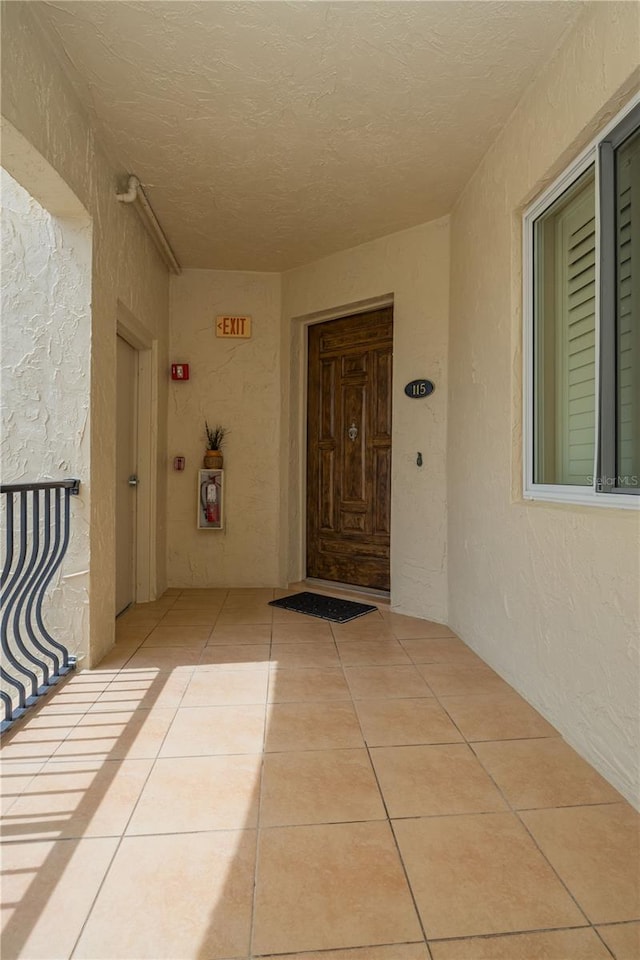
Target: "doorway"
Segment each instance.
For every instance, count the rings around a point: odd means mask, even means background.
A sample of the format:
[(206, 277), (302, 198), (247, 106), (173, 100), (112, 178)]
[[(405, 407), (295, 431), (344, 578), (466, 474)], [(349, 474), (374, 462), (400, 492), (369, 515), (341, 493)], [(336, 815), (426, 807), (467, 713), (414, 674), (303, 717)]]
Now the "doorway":
[(138, 351), (118, 335), (117, 340), (116, 383), (117, 389), (116, 412), (116, 609), (116, 616), (129, 606), (135, 599), (136, 566), (136, 507), (137, 485), (137, 431), (138, 409)]
[(393, 308), (387, 307), (314, 325), (308, 328), (307, 477), (307, 576), (383, 590), (390, 589), (390, 542)]

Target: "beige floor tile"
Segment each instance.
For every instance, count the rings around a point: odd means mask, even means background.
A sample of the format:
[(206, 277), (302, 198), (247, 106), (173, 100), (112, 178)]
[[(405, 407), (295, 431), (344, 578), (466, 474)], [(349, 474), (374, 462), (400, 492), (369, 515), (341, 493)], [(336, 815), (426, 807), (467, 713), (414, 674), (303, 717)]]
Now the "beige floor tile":
[[(270, 613), (254, 613), (250, 612), (244, 613), (224, 613), (224, 610), (215, 622), (217, 627), (235, 627), (255, 625), (266, 625), (271, 626), (272, 617)], [(271, 606), (266, 608), (271, 611)]]
[(371, 748), (371, 756), (390, 817), (412, 817), (501, 811), (506, 809), (505, 803), (467, 744), (453, 744)]
[(222, 669), (227, 671), (231, 670), (268, 671), (269, 665), (269, 644), (263, 644), (212, 644), (205, 647), (200, 658), (199, 671), (206, 671)]
[(201, 648), (199, 644), (197, 647), (165, 646), (148, 646), (140, 649), (126, 662), (126, 671), (155, 669), (161, 672), (166, 672), (180, 670), (192, 671), (199, 661), (201, 656)]
[(276, 703), (271, 705), (267, 725), (265, 750), (269, 752), (336, 749), (363, 746), (363, 741), (355, 710), (350, 702), (334, 701), (303, 703)]
[(497, 693), (509, 694), (513, 689), (491, 669), (485, 665), (469, 665), (465, 663), (440, 663), (438, 664), (418, 664), (417, 668), (437, 697), (455, 695), (493, 694)]
[(160, 622), (159, 626), (163, 629), (168, 629), (177, 626), (188, 626), (203, 625), (212, 628), (220, 612), (221, 607), (198, 609), (191, 608), (186, 610), (172, 610), (166, 613)]
[(254, 624), (220, 625), (216, 624), (208, 640), (208, 644), (238, 645), (245, 644), (269, 644), (271, 640), (271, 624)]
[(223, 605), (224, 611), (236, 611), (264, 609), (270, 610), (269, 604), (272, 598), (268, 592), (262, 597), (259, 592), (242, 596), (233, 595), (230, 591)]
[(344, 624), (332, 623), (332, 631), (336, 641), (391, 641), (395, 639), (390, 629), (377, 611)]
[(334, 950), (306, 953), (270, 955), (269, 960), (430, 960), (426, 945), (422, 943), (399, 943), (393, 945), (358, 948), (343, 950)]
[(259, 752), (263, 745), (265, 710), (263, 705), (197, 707), (185, 707), (178, 710), (160, 752), (160, 756), (169, 757), (232, 754), (251, 754)]
[(430, 638), (434, 639), (452, 637), (457, 636), (447, 626), (436, 622), (390, 612), (385, 615), (385, 620), (396, 638), (400, 640), (418, 638)]
[(637, 960), (640, 956), (640, 922), (632, 922), (630, 923), (598, 927), (598, 932), (609, 948), (616, 960)]
[(0, 751), (0, 761), (3, 765), (15, 761), (26, 762), (45, 761), (51, 757), (59, 748), (85, 711), (80, 714), (41, 713), (37, 716), (26, 717), (2, 737), (2, 747)]
[[(92, 708), (101, 695), (87, 697), (83, 694), (73, 694), (62, 697), (54, 690), (37, 706), (24, 718), (24, 722), (29, 724), (32, 717), (39, 717), (43, 719), (57, 718), (71, 726), (75, 725), (79, 718)], [(3, 740), (9, 743), (8, 735), (4, 733)]]
[(428, 938), (449, 938), (586, 924), (585, 919), (515, 815), (508, 813), (498, 813), (394, 821), (394, 829)]
[(121, 643), (136, 640), (143, 641), (155, 628), (156, 624), (149, 623), (140, 625), (130, 624), (132, 625), (122, 624), (121, 626), (117, 620), (115, 634), (116, 643)]
[(333, 641), (312, 641), (305, 643), (273, 643), (271, 649), (271, 661), (282, 667), (340, 667), (340, 659)]
[(481, 762), (503, 792), (512, 807), (518, 809), (618, 802), (622, 799), (619, 793), (611, 786), (561, 738), (546, 738), (474, 744), (474, 749)]
[(593, 923), (604, 923), (640, 919), (640, 817), (627, 803), (574, 807), (564, 809), (527, 811), (521, 817), (545, 855)]
[(109, 686), (90, 709), (88, 713), (115, 711), (162, 709), (174, 709), (179, 706), (191, 676), (191, 672), (160, 673), (156, 671), (134, 670), (125, 670)]
[(319, 620), (313, 620), (307, 616), (307, 622), (284, 623), (280, 622), (274, 623), (272, 636), (273, 642), (282, 643), (320, 641), (333, 641), (333, 636), (330, 625), (327, 621)]
[(34, 779), (13, 806), (4, 825), (4, 840), (30, 840), (115, 836), (123, 832), (139, 797), (152, 765), (150, 760), (48, 763)]
[(49, 960), (69, 957), (117, 846), (115, 837), (74, 841), (13, 843), (4, 845), (2, 850), (3, 882), (2, 960)]
[(170, 611), (171, 618), (161, 620), (159, 625), (174, 625), (184, 623), (195, 625), (200, 624), (208, 624), (215, 623), (222, 609), (222, 602), (212, 603), (205, 603), (198, 601), (177, 601)]
[(366, 742), (370, 746), (384, 746), (460, 742), (463, 738), (440, 705), (432, 698), (415, 699), (358, 700), (355, 704)]
[(367, 699), (398, 698), (420, 698), (432, 696), (431, 690), (413, 665), (397, 665), (393, 666), (365, 666), (345, 667), (345, 674), (354, 700)]
[(274, 598), (274, 588), (270, 587), (239, 587), (227, 589), (227, 601), (239, 600), (242, 601), (262, 601), (267, 603)]
[(274, 665), (270, 671), (269, 692), (269, 702), (276, 702), (315, 701), (330, 700), (350, 700), (350, 693), (342, 668), (338, 667), (303, 669), (291, 669)]
[(402, 646), (414, 663), (445, 663), (450, 662), (476, 664), (484, 664), (480, 657), (458, 638), (450, 638), (441, 639), (424, 639), (418, 638), (400, 640)]
[(366, 749), (322, 750), (265, 755), (260, 817), (261, 827), (289, 825), (373, 820), (385, 819), (386, 815)]
[(104, 670), (99, 667), (91, 669), (87, 667), (76, 671), (65, 684), (59, 685), (57, 689), (61, 686), (66, 686), (89, 684), (95, 683), (103, 687), (105, 683), (110, 683), (120, 675), (120, 670), (116, 669), (112, 670)]
[(188, 707), (233, 704), (265, 704), (267, 695), (268, 672), (263, 670), (249, 671), (227, 670), (223, 672), (209, 671), (199, 672), (191, 678), (183, 699), (181, 706)]
[(147, 611), (141, 607), (139, 608), (132, 607), (116, 618), (116, 626), (125, 625), (156, 624), (161, 618), (166, 611), (159, 612)]
[(125, 639), (121, 642), (119, 641), (105, 655), (100, 662), (99, 669), (104, 670), (119, 670), (125, 666), (137, 652), (143, 641), (138, 638), (134, 640)]
[(16, 800), (27, 787), (33, 778), (43, 768), (44, 759), (30, 762), (23, 762), (17, 761), (0, 766), (0, 810), (2, 814), (7, 813)]
[(146, 784), (127, 830), (128, 835), (189, 832), (236, 829), (256, 827), (262, 755), (175, 758), (161, 759), (156, 762)]
[(146, 638), (143, 645), (143, 649), (152, 646), (167, 646), (171, 647), (182, 646), (200, 648), (206, 644), (213, 625), (213, 621), (208, 625), (166, 625), (163, 620)]
[(227, 588), (215, 588), (191, 587), (189, 588), (181, 588), (179, 594), (179, 598), (182, 602), (188, 599), (193, 599), (206, 602), (208, 601), (225, 600), (229, 591)]
[(177, 598), (173, 597), (168, 597), (159, 600), (146, 603), (136, 604), (132, 607), (132, 612), (153, 616), (157, 615), (162, 616), (175, 605)]
[(549, 931), (539, 933), (519, 934), (496, 937), (475, 938), (442, 942), (433, 942), (429, 944), (433, 960), (611, 960), (609, 953), (591, 928)]
[(441, 702), (468, 741), (500, 740), (549, 737), (557, 737), (558, 733), (540, 714), (523, 699), (513, 691), (505, 694), (493, 694), (474, 696), (441, 696)]
[(409, 658), (398, 641), (392, 640), (352, 640), (348, 641), (338, 641), (337, 645), (341, 660), (344, 665), (377, 665), (410, 664)]
[(285, 624), (308, 624), (311, 619), (308, 615), (280, 608), (275, 607), (270, 608), (273, 612), (273, 625), (280, 623)]
[(340, 824), (273, 828), (260, 831), (254, 925), (253, 952), (258, 953), (304, 951), (391, 943), (395, 941), (416, 940), (422, 935), (388, 824), (381, 822)]
[(101, 759), (117, 760), (124, 759), (152, 759), (157, 756), (165, 736), (175, 715), (175, 709), (158, 709), (153, 710), (92, 712), (82, 717), (53, 756), (54, 761), (71, 759), (95, 761)]
[(253, 604), (238, 602), (225, 604), (220, 611), (219, 616), (216, 622), (225, 623), (226, 621), (249, 624), (254, 623), (270, 624), (272, 620), (272, 608), (263, 602)]
[[(210, 959), (248, 956), (255, 848), (255, 831), (219, 832), (124, 838), (84, 930), (74, 955), (77, 960), (104, 960), (111, 957), (120, 960), (171, 960), (200, 957)], [(137, 910), (134, 923), (118, 923), (118, 918), (130, 916), (132, 903), (144, 903), (144, 909)]]
[(182, 593), (182, 589), (173, 587), (171, 588), (167, 588), (164, 592), (159, 599), (179, 597)]

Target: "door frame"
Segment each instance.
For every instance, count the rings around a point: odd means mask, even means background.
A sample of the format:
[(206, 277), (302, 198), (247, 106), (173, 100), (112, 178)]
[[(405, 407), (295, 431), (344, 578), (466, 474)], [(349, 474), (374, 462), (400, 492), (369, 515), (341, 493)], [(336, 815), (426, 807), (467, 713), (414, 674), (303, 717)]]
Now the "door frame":
[[(307, 416), (308, 392), (308, 326), (344, 318), (394, 305), (393, 292), (373, 298), (354, 302), (292, 318), (290, 325), (290, 349), (291, 353), (290, 374), (290, 395), (291, 399), (290, 424), (291, 455), (288, 465), (288, 472), (293, 482), (288, 485), (296, 500), (289, 503), (289, 564), (283, 583), (306, 579), (307, 533)], [(391, 551), (393, 540), (393, 484), (392, 486)], [(395, 345), (395, 323), (393, 341)]]
[(144, 494), (136, 496), (134, 601), (140, 603), (156, 600), (157, 587), (157, 539), (155, 518), (157, 513), (157, 468), (158, 431), (157, 416), (158, 381), (158, 342), (128, 308), (118, 300), (117, 309), (117, 334), (135, 350), (137, 355), (137, 379), (138, 393), (136, 435), (136, 451), (138, 487)]

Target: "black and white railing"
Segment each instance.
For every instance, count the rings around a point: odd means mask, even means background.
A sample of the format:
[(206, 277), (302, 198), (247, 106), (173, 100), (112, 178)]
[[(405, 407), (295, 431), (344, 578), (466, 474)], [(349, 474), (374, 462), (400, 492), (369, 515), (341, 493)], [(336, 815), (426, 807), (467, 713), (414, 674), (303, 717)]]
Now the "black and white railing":
[(63, 561), (70, 540), (70, 497), (79, 493), (80, 480), (8, 484), (0, 486), (2, 501), (3, 552), (0, 585), (0, 633), (2, 660), (0, 670), (0, 696), (4, 709), (0, 730), (4, 731), (56, 683), (75, 666), (75, 661), (64, 644), (50, 634), (43, 621), (43, 602), (47, 589)]

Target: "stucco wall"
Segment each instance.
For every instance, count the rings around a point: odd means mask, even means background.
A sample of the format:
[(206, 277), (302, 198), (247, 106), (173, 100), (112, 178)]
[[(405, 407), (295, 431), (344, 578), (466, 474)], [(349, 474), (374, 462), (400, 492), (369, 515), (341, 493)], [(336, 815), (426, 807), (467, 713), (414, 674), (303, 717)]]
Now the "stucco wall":
[[(190, 381), (170, 385), (168, 484), (168, 581), (170, 586), (272, 586), (280, 582), (278, 509), (280, 481), (279, 462), (281, 388), (280, 346), (280, 274), (265, 273), (188, 270), (171, 281), (171, 361), (190, 363)], [(201, 468), (205, 448), (204, 419), (211, 425), (220, 423), (230, 431), (224, 447), (225, 493), (224, 530), (196, 530), (197, 472)], [(251, 339), (224, 339), (216, 337), (215, 317), (224, 314), (252, 316)], [(186, 471), (177, 473), (172, 467), (174, 456), (186, 456)]]
[[(90, 511), (90, 618), (91, 658), (95, 663), (113, 643), (115, 564), (115, 370), (117, 309), (119, 299), (158, 342), (158, 471), (157, 549), (158, 587), (163, 591), (165, 583), (166, 425), (168, 341), (168, 274), (134, 210), (117, 203), (114, 197), (116, 182), (126, 171), (113, 169), (98, 149), (90, 125), (47, 42), (41, 37), (26, 3), (3, 4), (2, 41), (2, 114), (60, 176), (88, 211), (93, 223), (91, 394), (90, 414), (91, 476), (82, 478)], [(47, 208), (46, 184), (37, 174), (39, 165), (17, 147), (7, 152), (3, 141), (3, 166), (37, 199)]]
[[(86, 359), (90, 352), (91, 226), (87, 213), (73, 218), (54, 218), (2, 169), (0, 194), (2, 230), (2, 304), (0, 316), (0, 354), (1, 462), (3, 483), (89, 476), (89, 423), (90, 379)], [(89, 506), (84, 490), (70, 502), (73, 532), (62, 574), (58, 573), (45, 599), (44, 618), (50, 632), (63, 640), (74, 656), (87, 653), (89, 630), (88, 601), (89, 574)]]
[(448, 436), (450, 625), (550, 720), (570, 742), (631, 800), (638, 795), (640, 746), (639, 693), (640, 524), (638, 514), (619, 510), (548, 505), (521, 501), (521, 211), (620, 107), (637, 83), (640, 7), (632, 3), (592, 4), (550, 66), (539, 76), (467, 187), (452, 213), (449, 420)]
[[(304, 388), (305, 339), (304, 320), (312, 314), (344, 309), (345, 315), (354, 304), (392, 294), (394, 305), (393, 416), (391, 542), (391, 603), (396, 610), (442, 622), (447, 621), (446, 465), (448, 275), (449, 267), (449, 222), (444, 218), (368, 243), (283, 274), (283, 403), (283, 476), (290, 478), (281, 491), (283, 542), (288, 542), (289, 580), (297, 579), (303, 574), (304, 512)], [(407, 381), (424, 376), (435, 382), (435, 392), (426, 400), (409, 400), (402, 391)], [(423, 452), (423, 467), (416, 466), (417, 451)]]

